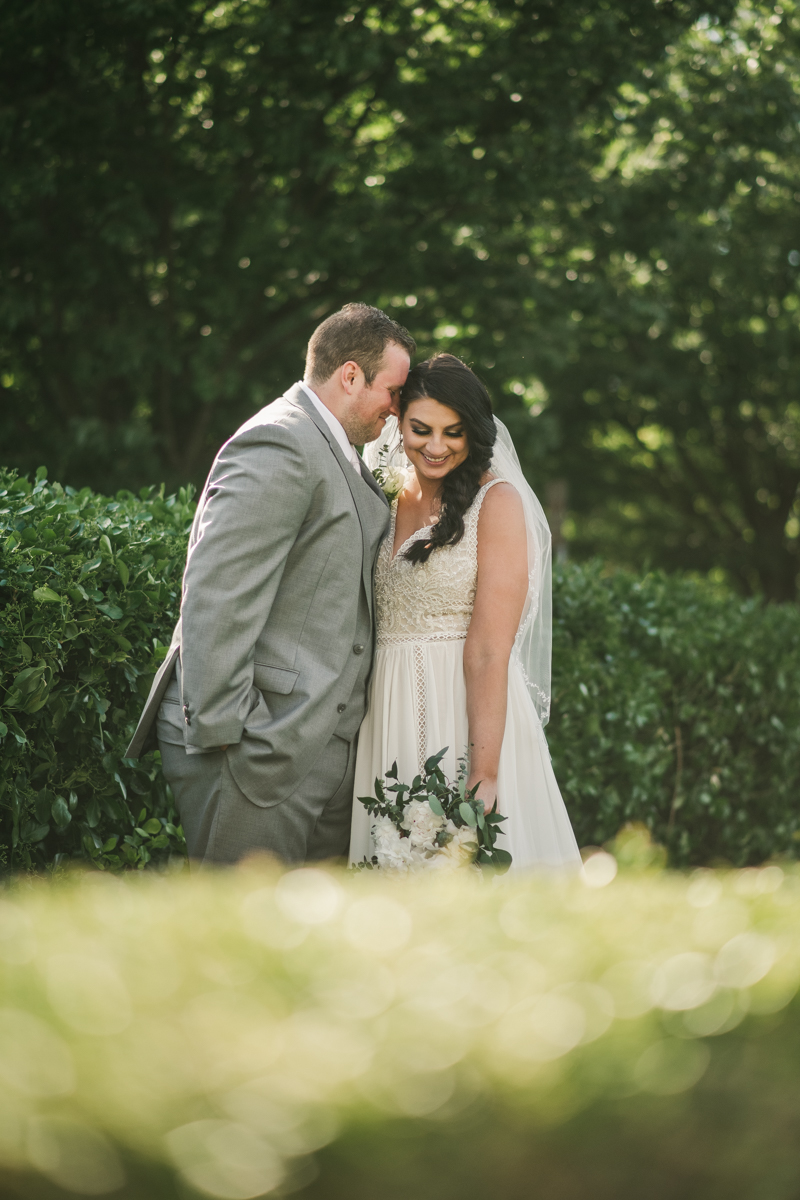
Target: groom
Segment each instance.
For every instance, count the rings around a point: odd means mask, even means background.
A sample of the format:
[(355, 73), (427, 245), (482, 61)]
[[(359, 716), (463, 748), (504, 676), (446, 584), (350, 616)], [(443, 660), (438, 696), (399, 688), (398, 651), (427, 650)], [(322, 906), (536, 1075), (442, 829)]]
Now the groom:
[(304, 379), (248, 420), (219, 451), (201, 496), (190, 536), (180, 616), (168, 654), (156, 677), (127, 756), (140, 756), (155, 724), (164, 772), (175, 796), (191, 859), (228, 864), (261, 849), (291, 864), (346, 855), (350, 829), (356, 737), (364, 712), (373, 651), (373, 568), (390, 517), (386, 499), (354, 447), (378, 437), (405, 381), (415, 345), (407, 331), (378, 309), (350, 303), (320, 324), (309, 341)]

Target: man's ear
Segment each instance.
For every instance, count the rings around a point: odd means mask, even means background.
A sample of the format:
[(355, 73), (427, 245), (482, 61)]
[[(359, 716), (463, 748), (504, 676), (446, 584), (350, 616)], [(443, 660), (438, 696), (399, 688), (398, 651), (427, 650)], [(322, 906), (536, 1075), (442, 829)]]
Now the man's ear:
[(353, 392), (363, 378), (363, 372), (357, 363), (353, 361), (347, 361), (342, 367), (340, 373), (340, 377), (343, 388), (349, 395)]

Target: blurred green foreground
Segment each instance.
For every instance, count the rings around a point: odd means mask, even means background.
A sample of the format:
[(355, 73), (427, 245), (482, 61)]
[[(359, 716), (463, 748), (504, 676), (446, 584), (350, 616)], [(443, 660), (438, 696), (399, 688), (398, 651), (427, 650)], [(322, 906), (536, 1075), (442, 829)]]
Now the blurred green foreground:
[(797, 1091), (800, 873), (773, 866), (726, 873), (614, 875), (614, 860), (602, 853), (588, 862), (586, 880), (352, 877), (309, 869), (282, 874), (257, 861), (225, 873), (117, 878), (93, 872), (53, 883), (22, 879), (0, 893), (0, 1196), (241, 1197), (288, 1194), (330, 1198), (605, 1197), (796, 1197), (800, 1188)]

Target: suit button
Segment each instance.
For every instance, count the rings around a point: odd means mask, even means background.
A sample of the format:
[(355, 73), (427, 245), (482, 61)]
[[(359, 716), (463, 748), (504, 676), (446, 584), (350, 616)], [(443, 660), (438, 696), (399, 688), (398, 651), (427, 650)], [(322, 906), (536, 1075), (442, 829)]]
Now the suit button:
[(360, 644), (353, 645), (353, 653), (356, 655), (361, 655), (364, 650), (364, 646)]
[(185, 722), (188, 727), (191, 723), (188, 704), (183, 706), (184, 716)]
[(341, 703), (337, 705), (337, 711), (338, 713), (342, 713), (344, 712), (346, 708), (346, 704), (342, 703)]

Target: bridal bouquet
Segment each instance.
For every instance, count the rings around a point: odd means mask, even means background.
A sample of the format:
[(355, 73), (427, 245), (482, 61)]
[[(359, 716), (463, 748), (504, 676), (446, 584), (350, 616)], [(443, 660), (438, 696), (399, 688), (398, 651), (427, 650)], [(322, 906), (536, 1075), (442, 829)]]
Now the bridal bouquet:
[(426, 761), (423, 773), (415, 778), (410, 786), (397, 780), (397, 763), (387, 772), (385, 780), (375, 779), (375, 797), (358, 797), (372, 818), (371, 830), (376, 852), (371, 861), (358, 864), (361, 869), (388, 869), (400, 872), (411, 872), (427, 869), (443, 870), (478, 866), (492, 867), (502, 872), (508, 870), (512, 860), (509, 852), (495, 847), (496, 838), (503, 832), (498, 825), (507, 819), (496, 811), (496, 802), (491, 812), (485, 815), (483, 802), (476, 798), (477, 786), (466, 791), (466, 763), (461, 760), (459, 777), (455, 783), (448, 783), (439, 765), (446, 752), (447, 747)]

